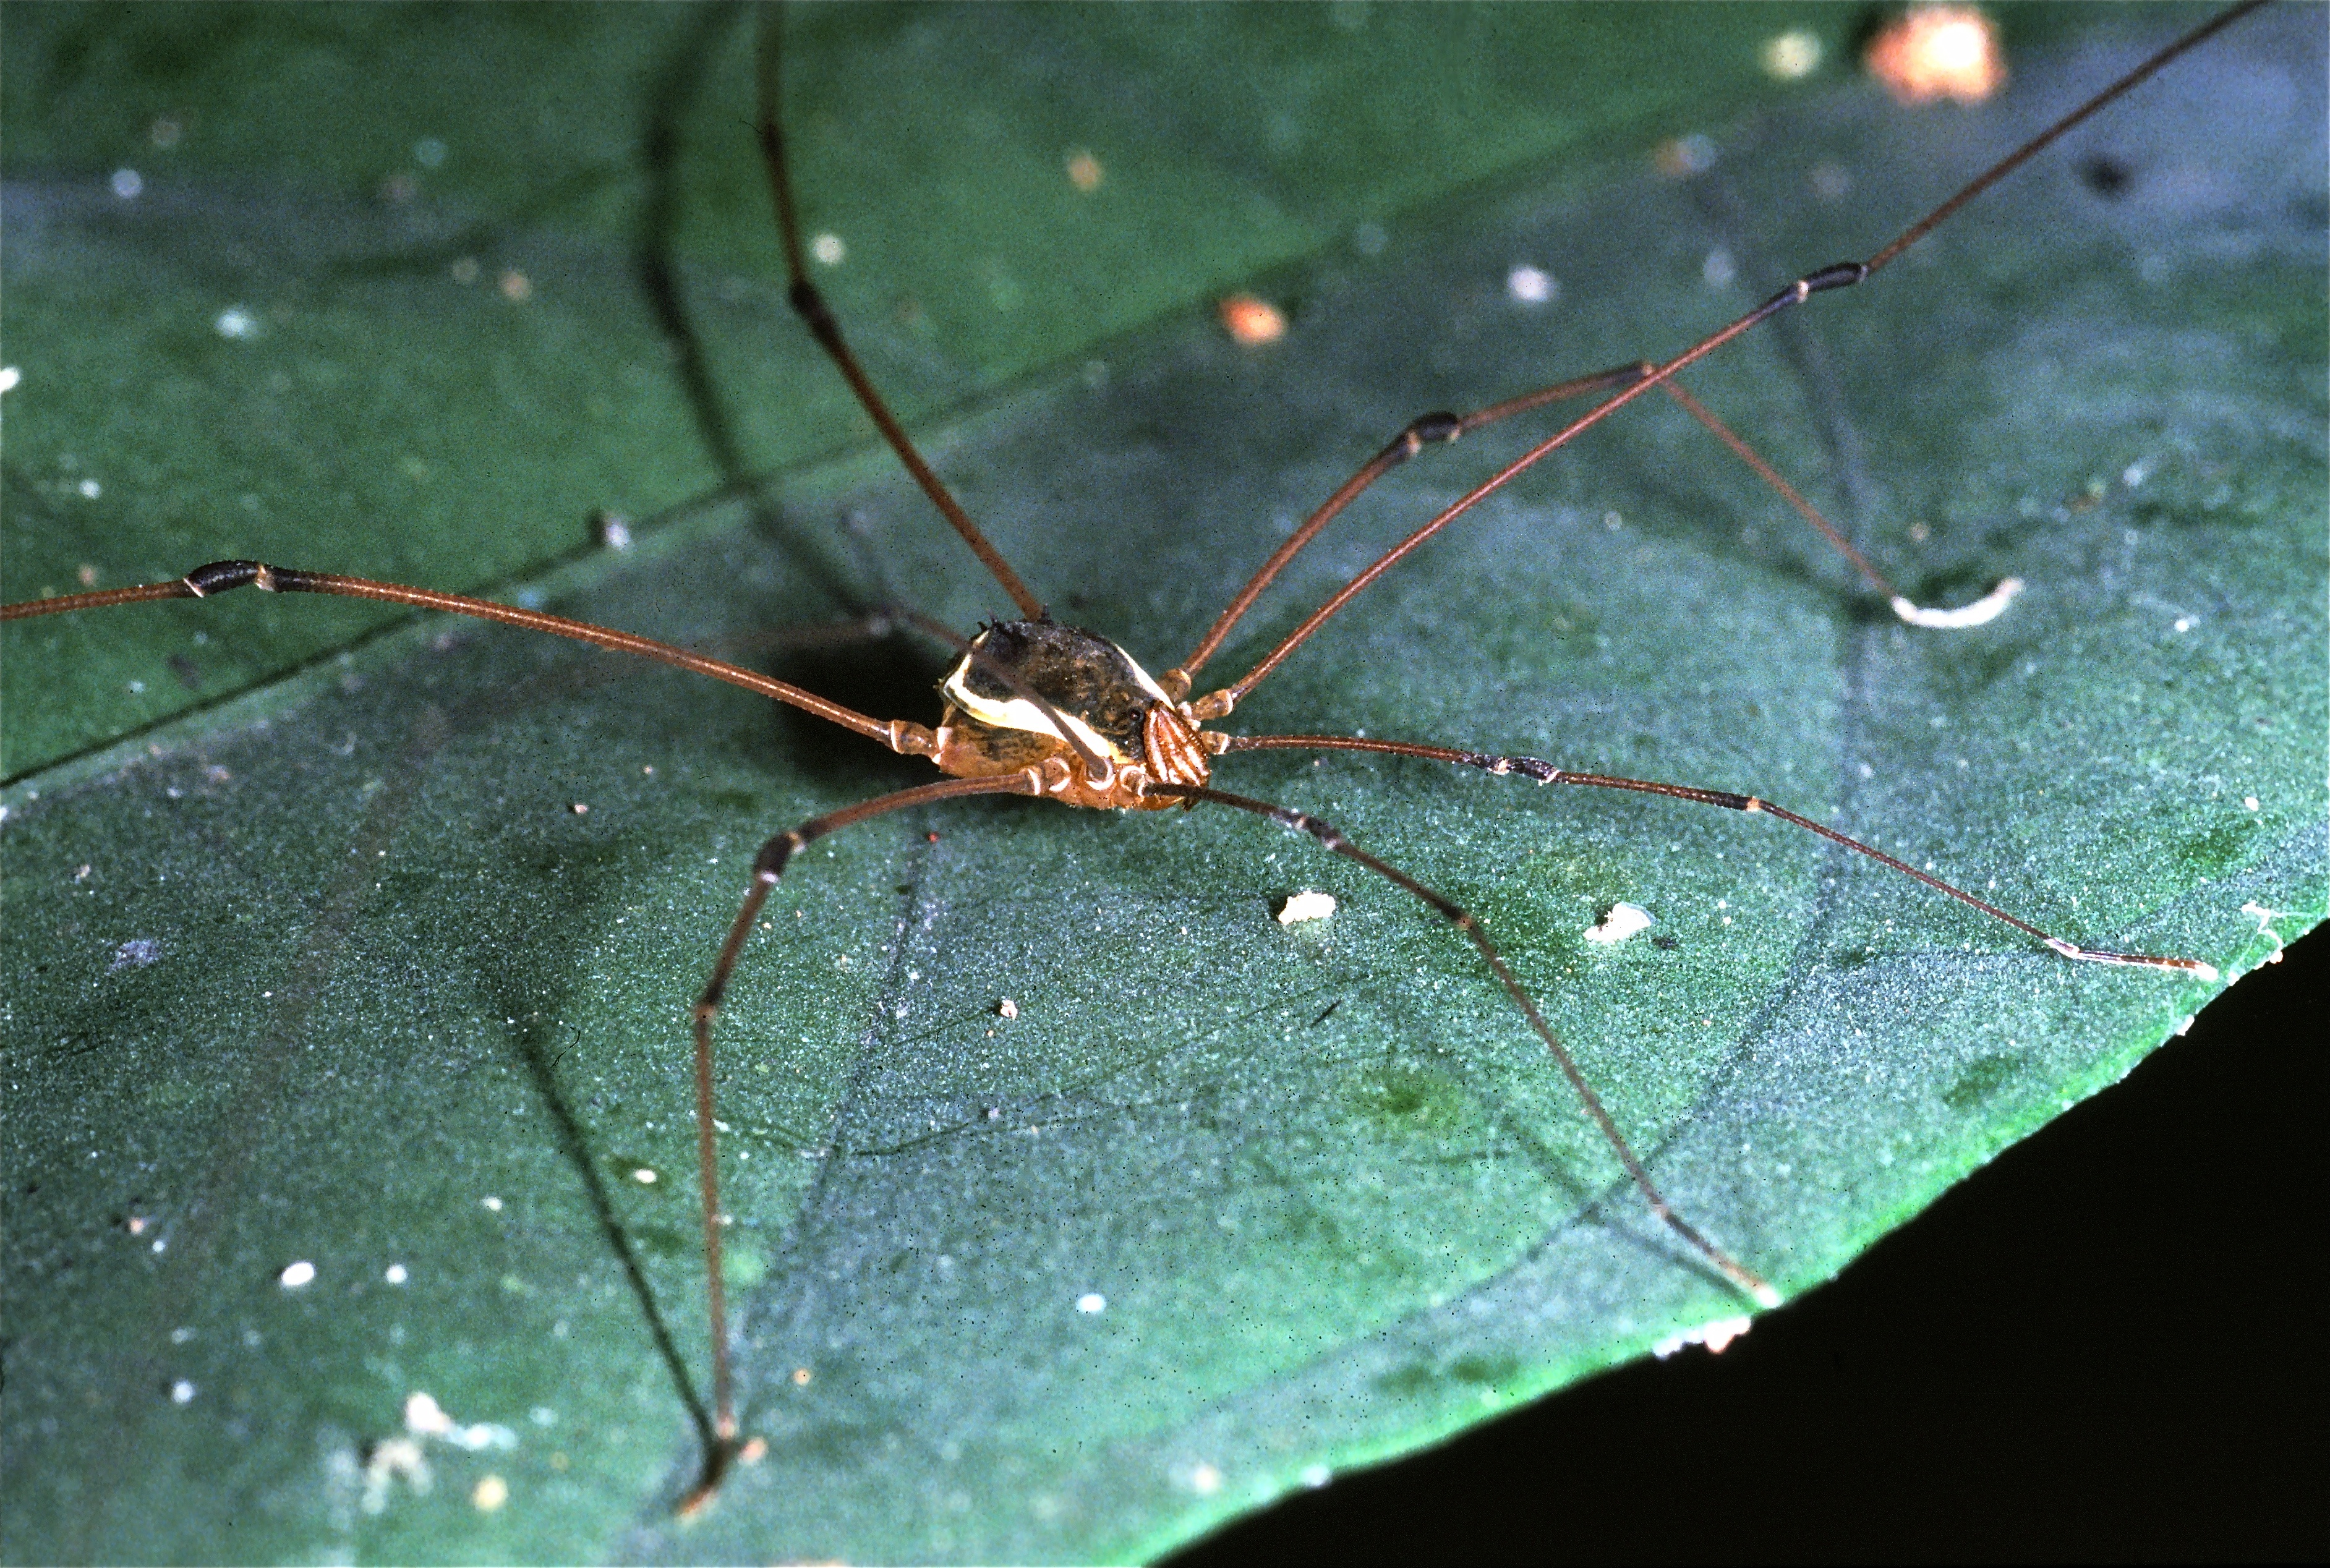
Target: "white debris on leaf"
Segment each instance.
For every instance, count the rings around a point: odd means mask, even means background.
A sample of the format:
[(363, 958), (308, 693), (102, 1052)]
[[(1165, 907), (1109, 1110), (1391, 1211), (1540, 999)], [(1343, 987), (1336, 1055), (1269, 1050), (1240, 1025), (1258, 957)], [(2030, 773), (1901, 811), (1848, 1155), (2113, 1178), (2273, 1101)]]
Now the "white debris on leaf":
[(163, 945), (158, 940), (148, 938), (135, 938), (120, 943), (114, 950), (108, 969), (109, 974), (123, 969), (147, 967), (157, 961), (163, 955)]
[(284, 1268), (279, 1275), (279, 1282), (284, 1289), (297, 1289), (305, 1287), (316, 1279), (317, 1271), (315, 1263), (303, 1260), (295, 1261)]
[(385, 1510), (393, 1481), (402, 1478), (416, 1496), (430, 1492), (433, 1478), (420, 1444), (409, 1437), (386, 1440), (371, 1448), (365, 1468), (365, 1487), (361, 1506), (366, 1515), (378, 1515)]
[(1629, 902), (1621, 902), (1615, 905), (1582, 934), (1588, 942), (1607, 946), (1624, 941), (1654, 923), (1653, 915), (1639, 906)]
[(1275, 917), (1279, 923), (1289, 926), (1298, 923), (1328, 919), (1334, 913), (1338, 903), (1333, 895), (1313, 891), (1301, 891), (1288, 897), (1277, 911)]
[(1918, 607), (1905, 597), (1896, 596), (1891, 602), (1891, 609), (1901, 620), (1909, 625), (1936, 629), (1961, 629), (1984, 625), (1997, 618), (2026, 586), (2022, 578), (2004, 578), (1984, 597), (1957, 609), (1941, 609)]
[(1663, 1361), (1693, 1344), (1702, 1346), (1711, 1354), (1719, 1354), (1733, 1341), (1748, 1332), (1752, 1325), (1749, 1317), (1735, 1316), (1715, 1320), (1694, 1328), (1681, 1331), (1660, 1341), (1653, 1346), (1653, 1355)]
[(1777, 80), (1797, 80), (1810, 75), (1821, 63), (1824, 51), (1820, 36), (1804, 29), (1795, 29), (1767, 39), (1759, 50), (1759, 61), (1765, 73)]
[(1512, 267), (1507, 276), (1507, 292), (1514, 301), (1527, 305), (1540, 305), (1553, 302), (1559, 298), (1558, 283), (1551, 274), (1533, 265), (1520, 264)]
[(415, 1391), (405, 1401), (404, 1416), (407, 1431), (416, 1437), (435, 1438), (469, 1451), (516, 1447), (516, 1434), (507, 1428), (491, 1422), (464, 1425), (454, 1421), (430, 1393)]
[(2271, 938), (2275, 944), (2274, 951), (2264, 960), (2268, 963), (2279, 963), (2287, 942), (2273, 926), (2273, 921), (2287, 912), (2274, 911), (2252, 900), (2241, 905), (2240, 912), (2258, 921), (2259, 934)]

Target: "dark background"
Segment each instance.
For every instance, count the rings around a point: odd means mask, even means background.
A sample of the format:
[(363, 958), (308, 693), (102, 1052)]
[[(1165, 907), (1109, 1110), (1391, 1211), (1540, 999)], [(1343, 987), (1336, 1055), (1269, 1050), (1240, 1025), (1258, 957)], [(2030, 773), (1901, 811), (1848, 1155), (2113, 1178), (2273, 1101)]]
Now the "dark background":
[(2004, 1154), (1825, 1287), (1758, 1324), (1719, 1357), (1695, 1352), (1622, 1368), (1425, 1454), (1297, 1496), (1173, 1559), (1182, 1568), (1250, 1563), (1585, 1560), (2316, 1559), (2330, 1556), (2330, 1309), (2325, 1296), (2325, 997), (2330, 995), (2330, 932), (2317, 931), (2240, 983), (2127, 1079)]

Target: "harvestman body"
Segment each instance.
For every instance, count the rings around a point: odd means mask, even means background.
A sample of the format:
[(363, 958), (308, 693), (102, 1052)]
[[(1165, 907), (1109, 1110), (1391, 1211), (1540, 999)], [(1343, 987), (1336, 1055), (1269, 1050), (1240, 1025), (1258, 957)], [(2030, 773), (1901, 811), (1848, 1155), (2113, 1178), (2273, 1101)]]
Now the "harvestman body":
[[(2017, 585), (2010, 581), (1964, 609), (1922, 609), (1892, 589), (1794, 489), (1672, 380), (1679, 371), (1814, 295), (1859, 284), (2049, 143), (2259, 3), (2252, 0), (2175, 43), (1976, 179), (1871, 258), (1816, 269), (1668, 363), (1628, 364), (1462, 415), (1433, 413), (1414, 421), (1348, 480), (1267, 560), (1180, 665), (1154, 677), (1104, 637), (1056, 622), (927, 466), (860, 368), (807, 270), (780, 126), (773, 28), (762, 50), (760, 133), (791, 279), (791, 300), (916, 482), (1018, 607), (1022, 619), (985, 628), (969, 640), (904, 610), (899, 618), (957, 648), (937, 726), (870, 717), (752, 670), (642, 638), (547, 614), (423, 589), (232, 560), (200, 567), (174, 581), (7, 605), (0, 617), (10, 619), (169, 598), (203, 597), (241, 587), (372, 599), (494, 620), (639, 656), (732, 683), (828, 720), (903, 755), (926, 758), (949, 777), (814, 818), (773, 837), (760, 850), (750, 887), (694, 1011), (696, 1097), (713, 1367), (711, 1410), (696, 1407), (707, 1462), (687, 1507), (709, 1500), (741, 1445), (731, 1391), (713, 1110), (712, 1025), (738, 958), (790, 860), (811, 842), (839, 828), (905, 808), (971, 795), (1021, 794), (1078, 807), (1152, 811), (1208, 803), (1261, 815), (1378, 874), (1423, 901), (1464, 935), (1549, 1052), (1654, 1214), (1738, 1290), (1767, 1306), (1778, 1293), (1668, 1205), (1589, 1083), (1480, 926), (1461, 906), (1361, 849), (1317, 817), (1211, 787), (1215, 764), (1232, 752), (1264, 750), (1360, 751), (1422, 759), (1558, 783), (1653, 794), (1772, 817), (1875, 860), (2012, 926), (2068, 959), (2214, 976), (2198, 960), (2083, 949), (1830, 827), (1745, 794), (1563, 770), (1545, 760), (1350, 736), (1234, 734), (1215, 728), (1303, 641), (1387, 571), (1487, 496), (1627, 402), (1656, 388), (1673, 397), (1835, 543), (1906, 623), (1938, 628), (1975, 624), (2002, 611)], [(1361, 571), (1238, 680), (1198, 696), (1196, 676), (1266, 587), (1359, 493), (1401, 462), (1465, 432), (1562, 400), (1603, 398)]]

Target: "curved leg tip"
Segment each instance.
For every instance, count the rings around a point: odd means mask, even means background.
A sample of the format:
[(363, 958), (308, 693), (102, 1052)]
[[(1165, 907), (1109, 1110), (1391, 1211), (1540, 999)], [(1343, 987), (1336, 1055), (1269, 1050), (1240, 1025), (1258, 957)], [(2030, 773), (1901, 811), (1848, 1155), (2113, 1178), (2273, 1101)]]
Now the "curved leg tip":
[(2216, 982), (2221, 976), (2216, 966), (2201, 959), (2124, 953), (2081, 948), (2062, 939), (2048, 937), (2044, 944), (2060, 956), (2076, 960), (2117, 966), (2158, 968), (2188, 975), (2205, 982)]
[(706, 1451), (703, 1469), (695, 1485), (684, 1495), (673, 1511), (683, 1522), (701, 1516), (715, 1502), (731, 1467), (736, 1463), (755, 1464), (766, 1452), (765, 1440), (756, 1437), (741, 1444), (735, 1440), (733, 1424)]

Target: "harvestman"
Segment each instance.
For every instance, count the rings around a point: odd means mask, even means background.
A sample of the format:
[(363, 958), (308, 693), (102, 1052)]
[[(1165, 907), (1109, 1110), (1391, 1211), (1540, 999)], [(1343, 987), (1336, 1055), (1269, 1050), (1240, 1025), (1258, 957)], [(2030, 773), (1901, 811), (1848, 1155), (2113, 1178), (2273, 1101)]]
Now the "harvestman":
[[(1352, 736), (1232, 733), (1207, 727), (1228, 717), (1307, 639), (1388, 571), (1488, 496), (1620, 408), (1654, 389), (1669, 394), (1825, 536), (1907, 624), (1941, 628), (1979, 624), (2002, 611), (2020, 584), (2009, 579), (1975, 604), (1954, 610), (1920, 608), (1899, 592), (1794, 487), (1673, 380), (1684, 368), (1813, 296), (1861, 283), (2063, 134), (2264, 2), (2249, 0), (2172, 43), (1977, 177), (1866, 260), (1820, 267), (1666, 363), (1641, 362), (1564, 382), (1462, 415), (1435, 411), (1414, 420), (1339, 487), (1266, 560), (1180, 662), (1154, 678), (1104, 637), (1058, 623), (923, 460), (861, 367), (808, 272), (781, 126), (775, 27), (766, 30), (760, 56), (758, 130), (789, 271), (791, 302), (914, 481), (1016, 605), (1021, 619), (988, 627), (968, 639), (906, 610), (899, 618), (960, 655), (940, 688), (945, 705), (938, 725), (864, 715), (797, 686), (684, 648), (562, 617), (427, 589), (236, 560), (204, 564), (173, 581), (0, 606), (5, 620), (223, 592), (237, 588), (345, 596), (454, 613), (558, 636), (720, 679), (829, 721), (904, 756), (926, 758), (949, 777), (814, 817), (769, 839), (693, 1013), (696, 1096), (712, 1365), (712, 1412), (696, 1411), (707, 1459), (687, 1508), (709, 1500), (742, 1445), (734, 1412), (721, 1260), (712, 1027), (736, 963), (764, 903), (793, 856), (824, 835), (897, 810), (974, 795), (1024, 795), (1084, 808), (1157, 810), (1208, 804), (1262, 816), (1395, 883), (1461, 931), (1554, 1061), (1654, 1215), (1737, 1289), (1764, 1306), (1778, 1303), (1777, 1291), (1668, 1204), (1583, 1073), (1477, 921), (1457, 903), (1353, 844), (1331, 825), (1303, 812), (1213, 788), (1212, 767), (1229, 753), (1270, 750), (1369, 752), (1449, 763), (1533, 780), (1655, 795), (1776, 818), (1878, 862), (2013, 928), (2069, 959), (2215, 976), (2201, 960), (2085, 949), (1829, 827), (1745, 793), (1565, 770), (1540, 759)], [(1601, 397), (1361, 570), (1236, 681), (1199, 694), (1198, 676), (1269, 585), (1362, 491), (1425, 449), (1561, 401)]]

